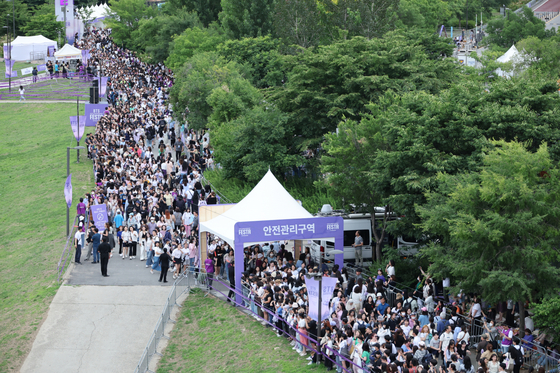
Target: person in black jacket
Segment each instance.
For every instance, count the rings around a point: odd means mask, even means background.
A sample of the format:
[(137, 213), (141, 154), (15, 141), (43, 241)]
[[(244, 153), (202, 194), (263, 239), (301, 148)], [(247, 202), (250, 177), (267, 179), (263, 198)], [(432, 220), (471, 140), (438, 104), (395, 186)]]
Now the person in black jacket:
[(231, 289), (229, 290), (227, 298), (228, 298), (227, 301), (230, 302), (233, 296), (234, 298), (235, 296), (235, 292), (233, 291), (235, 288), (235, 261), (232, 260), (230, 264), (231, 264), (228, 268), (228, 281), (229, 279)]
[(107, 273), (107, 271), (108, 261), (110, 257), (111, 247), (108, 241), (109, 237), (107, 236), (103, 236), (102, 240), (103, 242), (99, 245), (98, 249), (97, 249), (100, 255), (101, 272), (103, 277), (110, 277)]
[(158, 281), (161, 282), (167, 283), (168, 281), (166, 280), (168, 269), (169, 271), (169, 262), (171, 258), (167, 252), (167, 248), (163, 248), (163, 254), (160, 255), (160, 259), (161, 271), (160, 277)]

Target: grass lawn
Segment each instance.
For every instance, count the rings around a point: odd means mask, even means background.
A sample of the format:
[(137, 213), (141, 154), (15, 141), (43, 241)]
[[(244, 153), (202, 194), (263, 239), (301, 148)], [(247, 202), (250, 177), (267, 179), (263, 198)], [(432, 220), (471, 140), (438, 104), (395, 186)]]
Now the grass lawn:
[[(2, 103), (0, 107), (0, 198), (0, 284), (0, 372), (17, 372), (29, 351), (36, 333), (45, 318), (49, 305), (59, 286), (57, 282), (57, 264), (65, 244), (66, 206), (62, 189), (66, 178), (66, 147), (76, 145), (70, 126), (68, 117), (76, 114), (76, 106), (72, 103), (41, 104), (25, 103)], [(71, 168), (73, 187), (73, 203), (71, 209), (71, 220), (74, 220), (76, 203), (93, 185), (92, 165), (83, 151), (80, 155), (81, 163), (76, 165), (76, 152), (71, 152)], [(94, 129), (86, 127), (86, 134)]]
[[(91, 86), (91, 82), (86, 82), (79, 79), (67, 79), (59, 78), (57, 79), (52, 79), (42, 80), (35, 83), (28, 82), (25, 86), (25, 95), (28, 100), (36, 99), (43, 100), (51, 100), (55, 99), (59, 100), (63, 99), (74, 100), (78, 97), (82, 100), (89, 100), (89, 87)], [(19, 100), (19, 83), (15, 82), (12, 82), (12, 89), (11, 96), (5, 96), (10, 93), (8, 88), (0, 89), (0, 95), (2, 95), (2, 100)]]
[(307, 366), (308, 361), (294, 352), (286, 338), (278, 338), (272, 330), (265, 328), (258, 322), (222, 301), (211, 296), (205, 298), (204, 293), (196, 289), (185, 301), (177, 322), (171, 334), (171, 338), (158, 365), (157, 373), (202, 372), (268, 372), (272, 373), (283, 372), (326, 372), (326, 368), (322, 365)]

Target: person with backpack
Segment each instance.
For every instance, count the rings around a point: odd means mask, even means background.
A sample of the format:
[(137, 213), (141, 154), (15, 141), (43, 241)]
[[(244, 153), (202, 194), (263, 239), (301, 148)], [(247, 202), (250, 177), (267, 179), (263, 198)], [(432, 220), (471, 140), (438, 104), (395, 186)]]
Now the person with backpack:
[(524, 349), (520, 344), (520, 340), (517, 336), (512, 339), (513, 344), (513, 348), (514, 350), (512, 356), (514, 363), (513, 372), (516, 373), (520, 373), (520, 370), (524, 362)]
[(410, 293), (408, 297), (403, 303), (403, 309), (406, 313), (409, 309), (413, 312), (416, 312), (418, 308), (418, 306), (416, 301), (412, 296)]

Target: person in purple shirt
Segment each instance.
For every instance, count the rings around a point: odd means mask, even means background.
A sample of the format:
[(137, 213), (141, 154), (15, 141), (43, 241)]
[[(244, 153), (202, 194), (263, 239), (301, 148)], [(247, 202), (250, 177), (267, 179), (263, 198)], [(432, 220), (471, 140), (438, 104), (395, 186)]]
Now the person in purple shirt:
[(83, 202), (83, 198), (80, 198), (80, 202), (77, 205), (77, 215), (80, 215), (85, 216), (86, 214), (86, 206)]
[(211, 257), (207, 257), (205, 261), (205, 270), (207, 274), (207, 290), (210, 290), (212, 285), (214, 270), (214, 261)]

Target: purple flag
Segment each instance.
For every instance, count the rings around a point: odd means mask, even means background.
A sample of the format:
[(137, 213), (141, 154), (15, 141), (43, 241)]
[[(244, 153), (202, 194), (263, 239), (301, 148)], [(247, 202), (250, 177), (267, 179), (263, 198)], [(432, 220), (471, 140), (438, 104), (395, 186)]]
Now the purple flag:
[(100, 97), (104, 97), (106, 92), (107, 82), (108, 78), (106, 77), (101, 77), (100, 80), (100, 84), (99, 95)]
[(67, 177), (64, 188), (64, 193), (68, 209), (69, 208), (70, 208), (72, 204), (72, 191), (71, 174)]
[(108, 220), (106, 206), (105, 204), (101, 204), (99, 205), (95, 205), (91, 206), (92, 217), (96, 226), (100, 232), (103, 232), (105, 228), (105, 223), (109, 221)]
[(12, 71), (12, 73), (11, 74), (7, 73), (5, 73), (5, 78), (11, 78), (9, 77), (13, 78), (17, 77), (17, 71)]
[(442, 25), (439, 33), (439, 37), (441, 37), (444, 27), (444, 25)]
[(45, 71), (47, 70), (46, 65), (47, 64), (41, 64), (43, 65), (38, 65), (37, 68), (38, 71)]
[(13, 45), (10, 45), (8, 48), (8, 45), (4, 45), (3, 47), (4, 57), (9, 60), (11, 57), (11, 51), (13, 47)]
[(90, 50), (82, 50), (82, 64), (86, 65), (88, 60), (90, 57)]
[(79, 124), (78, 126), (78, 121), (76, 116), (70, 116), (70, 121), (72, 130), (75, 137), (78, 142), (79, 142), (84, 134), (85, 128), (86, 117), (85, 116), (79, 116)]
[(13, 67), (13, 66), (15, 62), (14, 60), (6, 59), (4, 60), (5, 64), (5, 70), (7, 75), (11, 74)]
[(100, 118), (104, 115), (104, 111), (108, 106), (108, 104), (85, 104), (85, 108), (86, 126), (95, 127)]
[[(321, 316), (321, 320), (325, 320), (329, 318), (330, 313), (329, 308), (329, 302), (333, 294), (336, 285), (338, 281), (336, 277), (323, 277), (322, 280)], [(319, 301), (318, 297), (319, 291), (319, 282), (313, 278), (305, 278), (308, 295), (309, 307), (309, 316), (313, 319), (317, 321), (319, 312), (318, 307)]]

